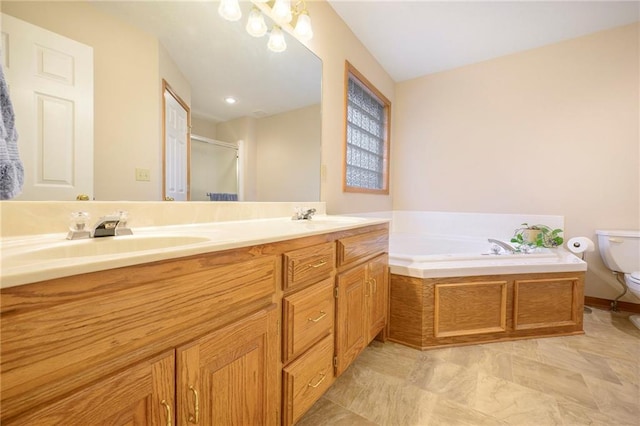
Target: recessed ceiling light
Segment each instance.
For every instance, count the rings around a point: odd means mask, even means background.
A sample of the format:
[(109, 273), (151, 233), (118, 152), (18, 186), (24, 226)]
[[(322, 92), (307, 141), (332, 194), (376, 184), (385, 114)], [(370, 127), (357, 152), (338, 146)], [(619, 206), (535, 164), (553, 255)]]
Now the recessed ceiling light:
[(229, 96), (224, 98), (225, 102), (229, 104), (234, 104), (238, 101), (233, 97)]

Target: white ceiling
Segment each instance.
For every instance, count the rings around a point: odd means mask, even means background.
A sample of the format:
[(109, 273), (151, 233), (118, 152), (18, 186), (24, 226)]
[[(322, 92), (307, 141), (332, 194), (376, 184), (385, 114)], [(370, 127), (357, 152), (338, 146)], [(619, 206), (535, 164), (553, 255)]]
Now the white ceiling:
[(327, 0), (330, 4), (393, 79), (397, 82), (545, 45), (614, 27), (632, 23), (640, 19), (640, 1), (429, 1)]

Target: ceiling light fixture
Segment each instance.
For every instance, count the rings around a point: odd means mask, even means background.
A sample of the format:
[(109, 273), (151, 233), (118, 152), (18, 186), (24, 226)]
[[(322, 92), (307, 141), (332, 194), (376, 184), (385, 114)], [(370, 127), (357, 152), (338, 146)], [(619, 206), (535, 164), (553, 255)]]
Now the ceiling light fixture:
[(280, 26), (275, 25), (271, 30), (267, 46), (271, 51), (278, 53), (283, 52), (286, 48), (286, 42), (282, 31)]
[[(271, 17), (276, 23), (269, 33), (269, 40), (266, 47), (275, 52), (281, 52), (287, 49), (282, 26), (303, 42), (309, 41), (313, 36), (310, 16), (306, 7), (305, 0), (296, 0), (293, 6), (291, 0), (275, 0), (270, 8), (268, 4), (269, 0), (250, 0), (254, 5), (250, 13), (245, 28), (252, 37), (261, 37), (267, 33), (267, 26), (265, 22), (264, 15)], [(219, 12), (220, 16), (229, 21), (238, 21), (242, 15), (238, 0), (220, 0)]]
[(273, 17), (276, 22), (280, 24), (286, 24), (290, 23), (293, 18), (293, 15), (291, 7), (291, 0), (275, 0), (272, 10)]
[(261, 37), (266, 34), (267, 30), (267, 26), (265, 22), (264, 17), (258, 8), (254, 6), (251, 11), (249, 17), (247, 21), (246, 29), (249, 34), (254, 37)]
[(308, 12), (305, 7), (300, 13), (297, 18), (296, 27), (295, 25), (294, 31), (298, 38), (305, 42), (309, 40), (313, 37), (313, 33), (312, 29), (311, 22)]
[(242, 14), (238, 0), (221, 0), (218, 10), (219, 15), (226, 20), (231, 21), (235, 21), (239, 20), (242, 16)]
[(224, 99), (227, 104), (235, 104), (237, 101), (234, 97), (230, 96), (228, 96), (224, 98)]

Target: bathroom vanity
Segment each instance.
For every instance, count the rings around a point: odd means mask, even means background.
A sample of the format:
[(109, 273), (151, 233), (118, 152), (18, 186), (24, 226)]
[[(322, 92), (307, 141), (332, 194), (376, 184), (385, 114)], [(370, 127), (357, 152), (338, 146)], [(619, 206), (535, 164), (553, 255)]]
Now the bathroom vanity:
[(385, 339), (388, 314), (388, 224), (380, 219), (358, 223), (327, 225), (300, 224), (299, 231), (243, 244), (221, 245), (216, 249), (173, 259), (165, 250), (164, 259), (99, 270), (3, 288), (1, 295), (1, 387), (1, 424), (129, 424), (177, 425), (199, 424), (294, 424), (357, 356), (375, 336)]

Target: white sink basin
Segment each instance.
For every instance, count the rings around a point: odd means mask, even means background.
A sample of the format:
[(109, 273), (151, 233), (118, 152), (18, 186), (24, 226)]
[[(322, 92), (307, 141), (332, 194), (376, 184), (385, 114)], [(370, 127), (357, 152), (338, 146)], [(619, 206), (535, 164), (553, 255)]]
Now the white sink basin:
[(114, 254), (123, 254), (150, 250), (181, 247), (210, 241), (208, 237), (192, 236), (134, 236), (107, 237), (68, 241), (19, 255), (21, 260), (50, 260), (80, 257), (109, 255)]

